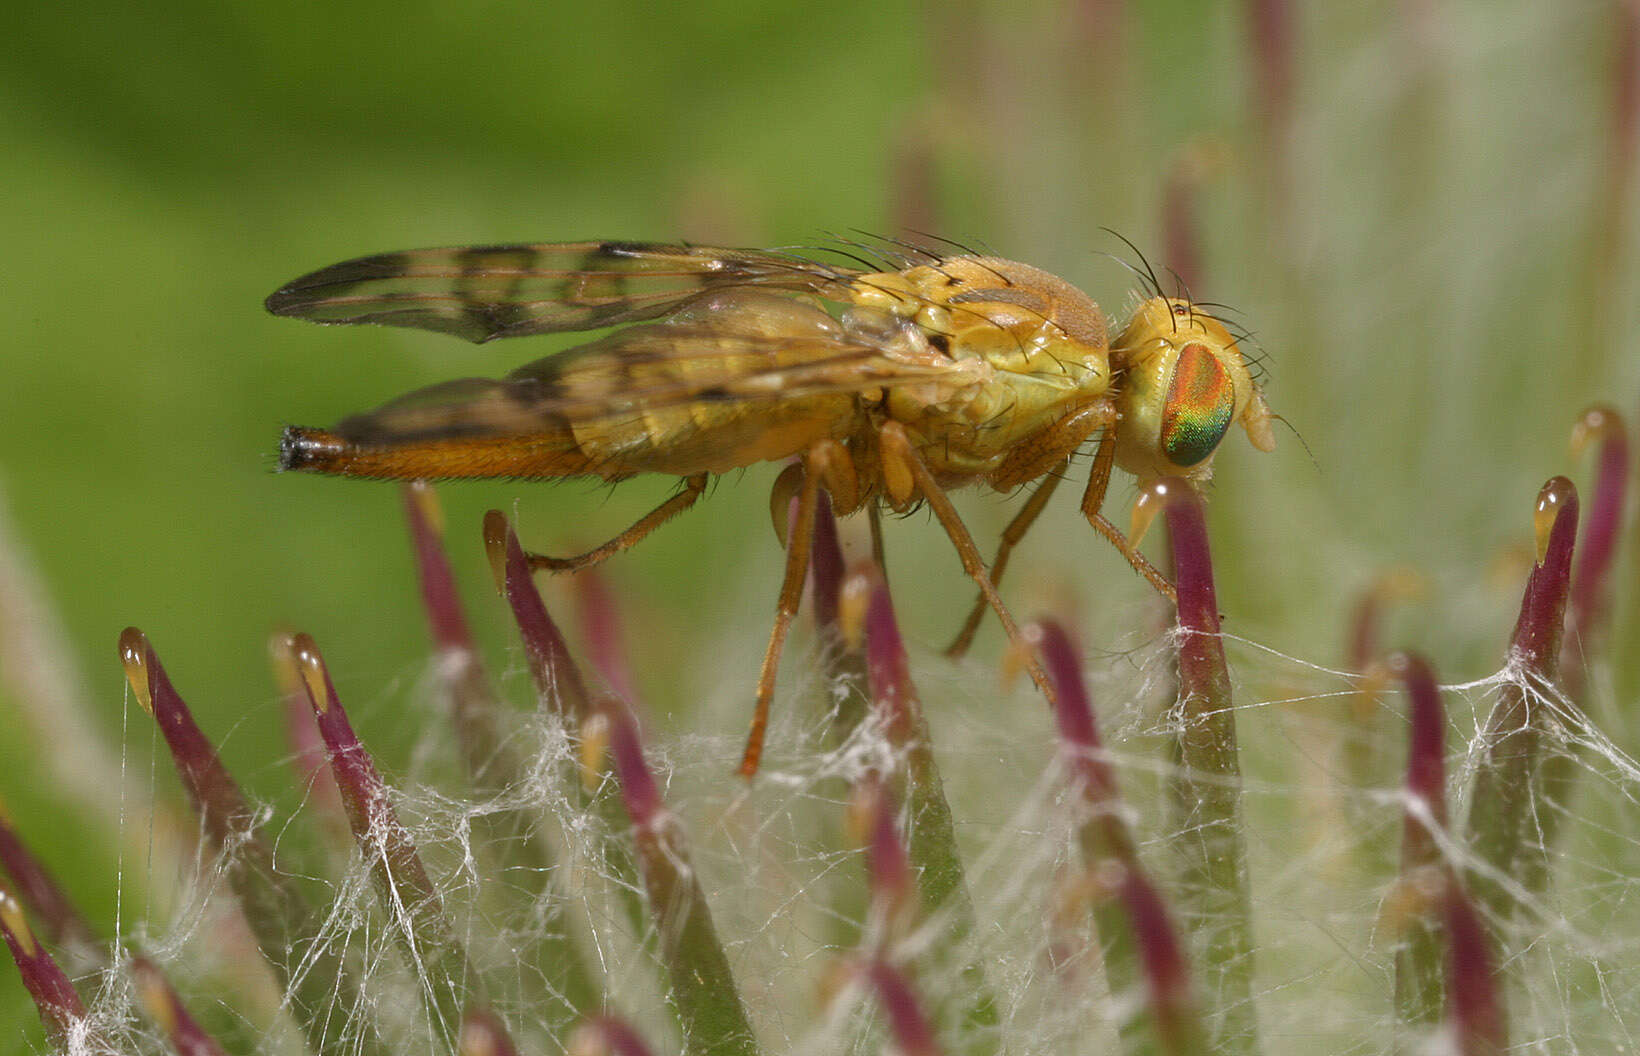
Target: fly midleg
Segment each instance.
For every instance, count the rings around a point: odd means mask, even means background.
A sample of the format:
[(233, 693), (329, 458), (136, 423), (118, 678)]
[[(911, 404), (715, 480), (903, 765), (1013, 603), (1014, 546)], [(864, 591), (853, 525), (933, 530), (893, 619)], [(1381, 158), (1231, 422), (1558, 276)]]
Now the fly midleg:
[[(1004, 530), (994, 560), (989, 567), (992, 586), (999, 585), (1013, 548), (1019, 543), (1045, 507), (1069, 464), (1070, 457), (1094, 433), (1104, 428), (1108, 436), (1116, 420), (1116, 407), (1106, 399), (1067, 414), (1028, 441), (1015, 447), (988, 480), (997, 490), (1009, 490), (1039, 477), (1044, 478), (1025, 505)], [(970, 647), (988, 603), (982, 592), (976, 599), (963, 625), (945, 652), (948, 657), (961, 658)]]
[(920, 495), (938, 519), (957, 551), (963, 566), (1001, 622), (1011, 644), (1022, 658), (1027, 671), (1052, 708), (1057, 710), (1058, 694), (1035, 652), (1025, 640), (991, 580), (979, 551), (958, 513), (899, 423), (890, 421), (882, 426), (879, 434), (884, 480), (908, 479), (912, 485), (911, 496)]
[(781, 652), (799, 606), (808, 568), (822, 473), (812, 448), (805, 456), (795, 510), (791, 513), (786, 539), (787, 552), (783, 582), (777, 603), (776, 614), (758, 681), (756, 703), (739, 772), (744, 778), (755, 776), (760, 763)]
[[(1068, 459), (1057, 468), (1049, 471), (1022, 508), (1003, 531), (996, 555), (990, 566), (990, 574), (993, 586), (1000, 582), (1012, 550), (1024, 536), (1046, 506), (1061, 479)], [(960, 659), (969, 649), (987, 607), (987, 600), (983, 592), (977, 598), (957, 635), (944, 651), (945, 655), (953, 659)]]

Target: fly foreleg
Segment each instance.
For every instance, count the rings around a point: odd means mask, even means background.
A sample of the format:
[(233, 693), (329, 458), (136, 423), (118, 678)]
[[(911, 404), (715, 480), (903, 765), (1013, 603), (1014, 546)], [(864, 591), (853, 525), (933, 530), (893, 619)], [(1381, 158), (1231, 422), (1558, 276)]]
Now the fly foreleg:
[(1176, 589), (1161, 572), (1137, 550), (1117, 526), (1102, 514), (1101, 509), (1107, 490), (1115, 455), (1113, 433), (1107, 432), (1096, 451), (1093, 468), (1082, 501), (1082, 512), (1096, 531), (1103, 535), (1152, 586), (1170, 602), (1177, 603)]

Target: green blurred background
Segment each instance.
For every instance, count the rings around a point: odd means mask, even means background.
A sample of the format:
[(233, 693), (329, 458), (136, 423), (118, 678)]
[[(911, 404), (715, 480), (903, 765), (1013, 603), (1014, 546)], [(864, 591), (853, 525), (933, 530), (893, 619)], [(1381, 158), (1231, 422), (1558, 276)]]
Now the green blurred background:
[[(61, 767), (78, 752), (44, 734), (35, 709), (82, 707), (139, 786), (176, 796), (114, 658), (120, 628), (142, 626), (252, 792), (286, 808), (294, 802), (264, 644), (275, 625), (309, 629), (323, 645), (362, 732), (394, 767), (406, 766), (424, 717), (404, 703), (425, 673), (425, 638), (394, 488), (276, 474), (272, 455), (283, 424), (321, 424), (436, 379), (504, 371), (553, 347), (554, 337), (474, 347), (428, 334), (306, 326), (265, 316), (262, 297), (299, 272), (367, 252), (427, 245), (610, 237), (781, 246), (920, 226), (1062, 274), (1117, 311), (1135, 288), (1113, 227), (1165, 265), (1168, 181), (1190, 189), (1199, 237), (1196, 295), (1236, 305), (1269, 354), (1268, 398), (1291, 424), (1271, 457), (1229, 438), (1212, 500), (1231, 630), (1316, 663), (1336, 663), (1351, 594), (1388, 563), (1413, 562), (1436, 581), (1436, 601), (1396, 618), (1456, 677), (1487, 673), (1508, 617), (1486, 575), (1499, 549), (1524, 541), (1538, 484), (1575, 466), (1563, 444), (1575, 413), (1597, 398), (1633, 407), (1635, 317), (1624, 172), (1611, 164), (1613, 4), (1399, 4), (1295, 6), (1288, 90), (1248, 7), (1205, 3), (835, 3), (813, 8), (718, 0), (683, 4), (395, 3), (29, 4), (10, 11), (0, 83), (0, 304), (10, 347), (0, 397), (0, 479), (8, 541), (51, 605), (38, 614), (9, 597), (9, 617), (63, 652), (14, 647), (0, 657), (0, 798), (100, 924), (142, 916), (144, 837), (63, 801)], [(693, 695), (749, 696), (780, 561), (766, 518), (770, 466), (719, 486), (701, 509), (613, 564), (659, 724), (690, 729)], [(527, 540), (551, 551), (606, 537), (664, 494), (666, 481), (625, 486), (473, 484), (443, 489), (454, 551), (495, 667), (519, 666), (490, 595), (476, 527), (487, 506), (515, 512)], [(1122, 648), (1146, 599), (1145, 588), (1078, 521), (1069, 487), (1050, 523), (1018, 556), (1010, 593), (1027, 614), (1053, 603), (1078, 609), (1096, 649)], [(942, 643), (970, 592), (937, 529), (921, 515), (890, 530), (889, 550), (907, 624), (924, 647)], [(987, 550), (1011, 505), (977, 493), (962, 503)], [(9, 968), (0, 975), (0, 1022), (33, 1022)], [(39, 699), (59, 657), (72, 681)], [(1133, 490), (1122, 481), (1110, 500), (1120, 521)]]

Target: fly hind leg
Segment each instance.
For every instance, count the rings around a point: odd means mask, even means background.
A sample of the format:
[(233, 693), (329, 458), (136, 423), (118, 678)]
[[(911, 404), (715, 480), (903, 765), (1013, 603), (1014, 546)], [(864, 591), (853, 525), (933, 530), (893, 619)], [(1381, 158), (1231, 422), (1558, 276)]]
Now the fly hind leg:
[(617, 536), (600, 546), (574, 557), (560, 558), (534, 553), (527, 554), (531, 569), (545, 569), (555, 572), (573, 572), (597, 565), (612, 556), (634, 546), (661, 525), (694, 505), (707, 486), (708, 474), (697, 474), (683, 478), (683, 490), (669, 498)]
[(786, 554), (785, 571), (776, 609), (776, 616), (759, 676), (755, 706), (742, 759), (738, 771), (743, 778), (752, 778), (759, 768), (781, 653), (792, 623), (798, 610), (807, 573), (818, 502), (818, 493), (826, 459), (820, 452), (823, 445), (818, 445), (804, 456), (796, 491), (796, 510), (789, 514), (788, 530), (785, 534)]

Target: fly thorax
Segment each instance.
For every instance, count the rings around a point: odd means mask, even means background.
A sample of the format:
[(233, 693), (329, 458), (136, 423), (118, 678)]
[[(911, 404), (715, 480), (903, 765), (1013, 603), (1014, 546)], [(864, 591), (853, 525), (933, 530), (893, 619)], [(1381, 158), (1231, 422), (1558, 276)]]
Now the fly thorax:
[(1108, 352), (1104, 347), (1091, 346), (1068, 336), (1056, 326), (1044, 325), (1036, 335), (1019, 350), (1018, 365), (1008, 364), (1007, 369), (1041, 384), (1045, 384), (1082, 398), (1102, 395), (1110, 386), (1111, 370)]

